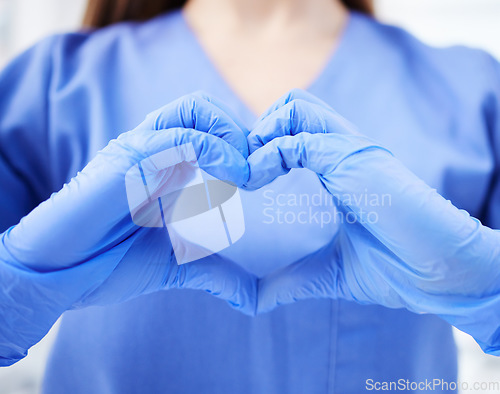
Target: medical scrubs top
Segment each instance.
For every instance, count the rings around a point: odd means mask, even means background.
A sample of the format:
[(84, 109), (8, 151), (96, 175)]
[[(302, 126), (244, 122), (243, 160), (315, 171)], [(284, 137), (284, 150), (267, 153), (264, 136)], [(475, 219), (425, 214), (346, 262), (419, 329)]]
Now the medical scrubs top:
[[(230, 308), (226, 302), (198, 290), (168, 290), (140, 297), (118, 305), (66, 311), (46, 371), (43, 393), (267, 393), (361, 393), (370, 382), (456, 380), (456, 350), (450, 326), (435, 316), (327, 299), (302, 301), (253, 318)], [(46, 39), (16, 59), (0, 76), (0, 217), (2, 230), (16, 222), (75, 175), (111, 139), (136, 126), (151, 111), (187, 93), (201, 89), (225, 102), (249, 128), (257, 118), (220, 76), (178, 10), (143, 23), (122, 23), (94, 31), (60, 35)], [(365, 133), (387, 147), (415, 173), (459, 207), (482, 219), (485, 224), (498, 228), (498, 198), (495, 191), (496, 157), (494, 148), (498, 95), (492, 88), (496, 64), (486, 53), (461, 47), (437, 49), (426, 46), (401, 29), (380, 24), (369, 17), (353, 12), (335, 51), (308, 90), (332, 106)], [(292, 171), (259, 191), (241, 193), (246, 230), (242, 238), (222, 253), (261, 277), (312, 252), (329, 242), (342, 224), (337, 219), (321, 223), (317, 214), (333, 209), (315, 174), (301, 169)]]

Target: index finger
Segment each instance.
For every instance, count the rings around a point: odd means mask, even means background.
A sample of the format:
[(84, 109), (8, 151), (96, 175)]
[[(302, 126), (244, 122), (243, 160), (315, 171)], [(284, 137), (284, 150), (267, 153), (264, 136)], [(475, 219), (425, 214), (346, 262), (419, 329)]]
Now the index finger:
[(232, 118), (227, 112), (214, 103), (215, 99), (212, 98), (208, 99), (208, 95), (200, 92), (196, 92), (182, 97), (148, 114), (146, 118), (136, 129), (157, 130), (161, 130), (173, 128), (180, 128), (193, 129), (217, 136), (223, 139), (234, 147), (246, 158), (248, 155), (248, 146), (245, 132)]

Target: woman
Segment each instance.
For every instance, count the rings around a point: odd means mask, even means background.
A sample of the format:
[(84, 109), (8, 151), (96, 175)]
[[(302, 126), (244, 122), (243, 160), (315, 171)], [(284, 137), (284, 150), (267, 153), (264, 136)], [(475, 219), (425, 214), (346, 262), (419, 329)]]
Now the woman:
[[(397, 381), (456, 380), (456, 352), (449, 325), (435, 316), (414, 314), (405, 310), (363, 305), (339, 299), (312, 299), (277, 308), (270, 313), (248, 317), (203, 292), (171, 289), (177, 287), (208, 290), (250, 315), (255, 295), (255, 280), (306, 256), (316, 256), (346, 225), (337, 220), (319, 224), (315, 218), (333, 205), (328, 201), (313, 205), (313, 197), (325, 190), (314, 173), (297, 169), (256, 191), (241, 191), (246, 231), (241, 239), (219, 254), (179, 267), (157, 265), (173, 254), (171, 249), (156, 246), (167, 242), (163, 230), (138, 230), (122, 214), (127, 201), (115, 200), (122, 185), (114, 176), (144, 157), (129, 153), (157, 138), (156, 130), (173, 129), (161, 146), (165, 148), (192, 141), (200, 166), (213, 176), (243, 186), (249, 173), (244, 160), (248, 152), (243, 138), (260, 113), (290, 88), (304, 87), (394, 153), (411, 170), (455, 204), (494, 228), (498, 227), (496, 156), (499, 109), (498, 65), (486, 54), (464, 48), (436, 49), (428, 47), (405, 32), (373, 21), (370, 3), (332, 0), (298, 1), (236, 1), (190, 0), (185, 4), (167, 2), (157, 9), (145, 2), (90, 2), (86, 24), (100, 29), (49, 38), (22, 55), (5, 70), (1, 78), (0, 157), (2, 228), (13, 225), (80, 171), (108, 141), (140, 123), (145, 114), (192, 91), (204, 90), (229, 106), (228, 110), (210, 96), (199, 94), (172, 103), (144, 121), (134, 132), (109, 145), (74, 181), (3, 236), (3, 272), (5, 329), (0, 342), (5, 365), (20, 359), (36, 337), (40, 339), (64, 310), (94, 306), (65, 313), (46, 373), (44, 392), (119, 392), (360, 393), (371, 382)], [(282, 203), (295, 195), (309, 195), (310, 204)], [(307, 211), (307, 220), (284, 222), (279, 217), (297, 217)], [(362, 298), (338, 294), (339, 298), (370, 302)], [(144, 18), (144, 22), (113, 23)], [(23, 266), (23, 275), (11, 267)]]

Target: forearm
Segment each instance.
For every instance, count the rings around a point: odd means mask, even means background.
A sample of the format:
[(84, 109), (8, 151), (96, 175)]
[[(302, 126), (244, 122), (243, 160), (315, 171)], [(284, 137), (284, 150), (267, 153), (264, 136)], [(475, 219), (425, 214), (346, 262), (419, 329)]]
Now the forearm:
[(103, 278), (107, 277), (112, 269), (109, 264), (105, 264), (97, 259), (69, 268), (52, 271), (39, 272), (19, 264), (9, 253), (5, 241), (5, 233), (1, 235), (0, 254), (0, 312), (1, 316), (0, 333), (0, 366), (8, 366), (25, 357), (29, 348), (41, 340), (47, 333), (62, 313), (71, 308), (73, 304), (78, 302), (101, 283)]
[[(382, 150), (373, 150), (351, 157), (338, 165), (333, 175), (324, 180), (327, 187), (339, 200), (344, 202), (345, 209), (354, 213), (366, 232), (352, 226), (347, 231), (349, 242), (358, 246), (355, 254), (343, 254), (347, 259), (343, 265), (347, 272), (353, 263), (352, 257), (356, 256), (358, 266), (369, 264), (376, 273), (368, 277), (378, 276), (396, 296), (387, 298), (392, 302), (399, 298), (403, 306), (418, 313), (432, 313), (440, 316), (458, 328), (472, 335), (486, 352), (500, 355), (500, 233), (485, 226), (466, 212), (455, 207), (403, 166), (398, 160)], [(389, 306), (382, 292), (376, 302)]]
[[(405, 263), (403, 267), (398, 261), (397, 266), (406, 271), (410, 278), (414, 277), (419, 288), (425, 291), (445, 291), (449, 293), (459, 293), (474, 296), (497, 294), (500, 290), (500, 233), (482, 225), (478, 220), (470, 216), (466, 211), (458, 209), (403, 166), (401, 162), (383, 150), (375, 149), (355, 155), (339, 164), (332, 175), (323, 179), (330, 192), (343, 202), (344, 206), (355, 214), (359, 222), (377, 239)], [(454, 283), (453, 278), (461, 279)]]

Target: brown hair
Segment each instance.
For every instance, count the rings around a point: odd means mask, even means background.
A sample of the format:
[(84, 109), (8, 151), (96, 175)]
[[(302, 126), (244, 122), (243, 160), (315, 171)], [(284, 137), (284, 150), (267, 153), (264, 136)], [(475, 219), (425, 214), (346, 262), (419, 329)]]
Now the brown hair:
[[(141, 21), (146, 20), (165, 12), (182, 7), (188, 0), (88, 0), (88, 4), (86, 10), (83, 23), (85, 27), (99, 28), (123, 21)], [(349, 9), (359, 11), (373, 16), (373, 0), (341, 0), (344, 5)]]

